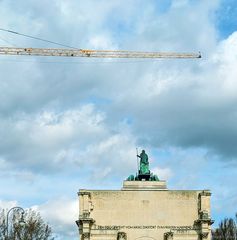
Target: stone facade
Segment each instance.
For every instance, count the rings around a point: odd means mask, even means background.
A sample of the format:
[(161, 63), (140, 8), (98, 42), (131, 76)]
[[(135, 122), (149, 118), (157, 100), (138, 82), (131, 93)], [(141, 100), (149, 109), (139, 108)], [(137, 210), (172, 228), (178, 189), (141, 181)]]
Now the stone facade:
[(212, 222), (210, 212), (210, 199), (211, 193), (207, 190), (167, 190), (165, 181), (151, 182), (153, 181), (124, 181), (122, 190), (80, 190), (78, 194), (80, 210), (79, 215), (79, 219), (77, 223), (81, 240), (173, 240), (186, 240), (210, 240), (211, 236), (211, 226)]

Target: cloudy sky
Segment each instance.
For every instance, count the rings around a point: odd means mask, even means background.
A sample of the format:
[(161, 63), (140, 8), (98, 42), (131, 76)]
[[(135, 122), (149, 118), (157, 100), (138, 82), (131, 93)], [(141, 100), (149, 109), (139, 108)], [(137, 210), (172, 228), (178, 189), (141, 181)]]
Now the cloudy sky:
[[(237, 190), (235, 186), (237, 171), (237, 7), (236, 0), (74, 0), (33, 1), (0, 0), (0, 28), (8, 29), (83, 49), (113, 49), (153, 51), (196, 52), (201, 51), (203, 58), (189, 60), (141, 60), (126, 59), (122, 60), (38, 57), (0, 57), (0, 207), (7, 208), (17, 205), (39, 210), (46, 221), (51, 224), (56, 235), (56, 239), (77, 239), (78, 234), (75, 222), (78, 216), (77, 192), (79, 188), (112, 189), (120, 189), (122, 182), (127, 176), (136, 171), (136, 147), (147, 150), (153, 171), (162, 179), (167, 180), (169, 189), (212, 189), (212, 215), (216, 222), (227, 216), (233, 216), (237, 209)], [(58, 47), (51, 44), (0, 31), (0, 46), (35, 47)]]

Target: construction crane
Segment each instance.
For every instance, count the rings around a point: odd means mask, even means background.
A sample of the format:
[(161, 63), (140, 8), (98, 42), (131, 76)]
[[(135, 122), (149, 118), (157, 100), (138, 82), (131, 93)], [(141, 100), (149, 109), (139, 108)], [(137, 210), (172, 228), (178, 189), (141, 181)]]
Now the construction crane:
[(77, 57), (100, 58), (188, 58), (186, 59), (193, 58), (201, 58), (201, 53), (184, 53), (162, 52), (149, 52), (131, 51), (109, 50), (93, 50), (77, 49), (55, 48), (26, 48), (4, 47), (0, 47), (0, 55), (16, 55), (20, 56), (24, 55), (31, 56), (49, 56), (72, 57)]

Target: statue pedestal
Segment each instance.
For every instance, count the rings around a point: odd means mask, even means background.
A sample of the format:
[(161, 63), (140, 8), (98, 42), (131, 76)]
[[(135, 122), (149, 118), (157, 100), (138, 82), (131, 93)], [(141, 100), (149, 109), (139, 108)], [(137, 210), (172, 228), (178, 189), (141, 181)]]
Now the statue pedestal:
[(144, 181), (142, 180), (148, 181), (149, 181), (149, 180), (151, 176), (151, 174), (150, 173), (146, 174), (141, 174), (139, 173), (137, 177), (139, 181)]
[(124, 181), (122, 190), (129, 190), (127, 191), (134, 190), (150, 190), (148, 191), (155, 190), (167, 190), (166, 181)]

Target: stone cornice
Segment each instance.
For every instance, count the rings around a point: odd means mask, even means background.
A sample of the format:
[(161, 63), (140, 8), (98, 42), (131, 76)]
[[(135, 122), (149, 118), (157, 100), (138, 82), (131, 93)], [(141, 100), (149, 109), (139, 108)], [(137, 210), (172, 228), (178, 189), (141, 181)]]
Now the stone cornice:
[(210, 219), (199, 219), (195, 221), (195, 223), (200, 224), (205, 223), (209, 223), (207, 224), (212, 225), (214, 222), (214, 220)]
[(211, 196), (211, 192), (208, 190), (204, 190), (200, 193), (198, 194), (201, 196)]
[(85, 191), (82, 190), (78, 192), (78, 196), (81, 196), (88, 195), (90, 198), (91, 194), (92, 193)]

